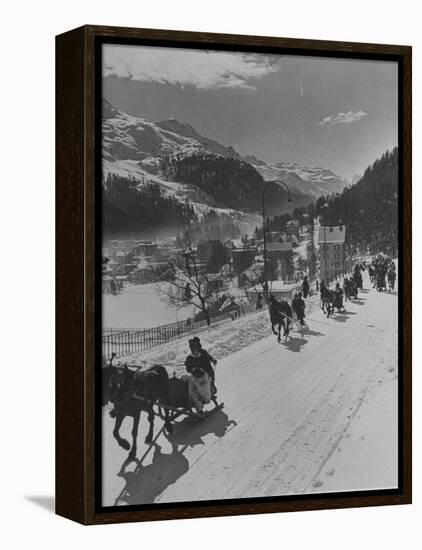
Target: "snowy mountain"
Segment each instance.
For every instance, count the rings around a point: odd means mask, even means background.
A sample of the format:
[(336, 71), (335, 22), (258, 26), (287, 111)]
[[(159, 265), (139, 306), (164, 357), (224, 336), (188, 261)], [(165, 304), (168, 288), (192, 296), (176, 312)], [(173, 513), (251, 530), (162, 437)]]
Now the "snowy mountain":
[(213, 140), (205, 137), (200, 134), (189, 124), (182, 124), (173, 118), (155, 123), (156, 125), (163, 130), (180, 136), (194, 140), (200, 144), (204, 150), (211, 153), (220, 155), (226, 158), (233, 158), (240, 159), (240, 155), (231, 147), (226, 147)]
[(112, 171), (113, 163), (118, 171), (121, 165), (127, 171), (132, 164), (135, 177), (140, 175), (138, 170), (155, 173), (157, 165), (157, 159), (162, 156), (175, 154), (182, 155), (188, 155), (198, 152), (206, 152), (220, 155), (224, 157), (241, 159), (239, 155), (233, 148), (224, 146), (200, 134), (190, 125), (181, 123), (174, 119), (152, 122), (146, 119), (132, 116), (117, 109), (103, 99), (103, 120), (102, 124), (103, 140), (103, 155), (106, 171)]
[(284, 181), (289, 187), (292, 192), (309, 197), (310, 201), (332, 193), (339, 193), (350, 183), (327, 168), (319, 167), (305, 167), (295, 163), (286, 162), (266, 163), (253, 156), (244, 157), (262, 176), (267, 181), (275, 180), (279, 179)]
[[(236, 192), (236, 185), (239, 185), (239, 195), (251, 194), (251, 200), (243, 200), (244, 204), (239, 204), (238, 209), (259, 210), (260, 201), (252, 197), (261, 193), (264, 181), (281, 179), (288, 184), (293, 200), (292, 206), (303, 206), (323, 195), (341, 191), (348, 183), (326, 168), (309, 168), (286, 162), (267, 164), (252, 155), (242, 158), (232, 147), (223, 145), (202, 135), (190, 125), (171, 119), (155, 122), (139, 117), (132, 116), (117, 109), (107, 101), (103, 99), (103, 163), (104, 175), (111, 174), (135, 178), (141, 185), (147, 182), (157, 184), (166, 194), (174, 196), (181, 201), (189, 200), (198, 211), (208, 207), (233, 208), (233, 200), (228, 204), (224, 196), (220, 197), (217, 189), (224, 189), (226, 176), (235, 169), (236, 175), (231, 179), (232, 197)], [(277, 213), (286, 208), (285, 190), (275, 190), (273, 194), (276, 201), (271, 205)], [(184, 177), (185, 172), (180, 164), (192, 158), (195, 165), (195, 173), (199, 179)], [(172, 170), (163, 171), (163, 162), (172, 164)], [(219, 178), (216, 182), (214, 166), (218, 164)], [(221, 164), (227, 161), (227, 173)], [(210, 170), (214, 172), (214, 177), (210, 174)]]

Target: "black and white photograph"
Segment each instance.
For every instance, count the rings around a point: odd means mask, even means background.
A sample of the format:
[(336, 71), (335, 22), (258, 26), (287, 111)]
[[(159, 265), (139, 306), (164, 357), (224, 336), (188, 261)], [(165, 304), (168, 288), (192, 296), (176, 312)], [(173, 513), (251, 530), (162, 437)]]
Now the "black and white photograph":
[(401, 282), (399, 92), (399, 63), (375, 58), (174, 47), (110, 42), (101, 46), (101, 281), (96, 281), (101, 288), (101, 507), (121, 507), (393, 490), (399, 488), (399, 307)]

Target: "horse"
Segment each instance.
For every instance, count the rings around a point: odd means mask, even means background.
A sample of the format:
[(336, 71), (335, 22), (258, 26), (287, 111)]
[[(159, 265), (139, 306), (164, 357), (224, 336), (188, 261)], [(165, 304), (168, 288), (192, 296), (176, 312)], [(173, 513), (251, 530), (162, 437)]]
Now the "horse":
[(368, 269), (370, 281), (373, 285), (374, 287), (375, 285), (376, 271), (374, 266), (369, 264)]
[[(288, 302), (284, 300), (280, 302), (272, 295), (270, 297), (270, 317), (272, 328), (273, 333), (278, 336), (278, 342), (282, 341), (281, 340), (281, 327), (283, 327), (283, 335), (286, 341), (289, 335), (290, 328), (290, 324), (292, 317), (292, 311), (291, 307)], [(274, 329), (275, 325), (278, 325), (278, 332)]]
[(358, 289), (362, 289), (363, 288), (363, 284), (362, 275), (360, 269), (355, 269), (352, 279), (355, 283)]
[(334, 312), (334, 307), (336, 299), (335, 291), (330, 290), (323, 285), (320, 292), (320, 306), (322, 310), (328, 319)]
[(321, 290), (321, 308), (328, 318), (334, 314), (334, 308), (336, 308), (338, 313), (343, 310), (346, 311), (342, 303), (341, 291), (337, 292), (334, 290), (330, 290), (324, 286)]
[(354, 292), (358, 290), (352, 282), (352, 280), (347, 279), (349, 278), (344, 278), (343, 288), (344, 298), (345, 296), (345, 301), (350, 301), (352, 297), (356, 293)]
[(355, 299), (359, 298), (358, 297), (358, 285), (355, 279), (352, 277), (349, 282), (349, 285), (350, 297), (352, 297)]
[[(154, 415), (153, 406), (158, 401), (165, 402), (168, 398), (170, 388), (168, 372), (162, 365), (154, 365), (142, 371), (129, 369), (127, 365), (116, 367), (112, 364), (115, 354), (113, 354), (108, 365), (103, 368), (102, 401), (103, 406), (110, 402), (114, 405), (114, 409), (109, 413), (115, 420), (113, 435), (120, 446), (130, 452), (131, 457), (136, 455), (138, 430), (141, 412), (144, 411), (148, 413), (149, 429), (145, 439), (145, 444), (149, 444), (153, 441)], [(133, 420), (132, 429), (132, 445), (125, 439), (120, 436), (119, 432), (122, 422), (129, 415)], [(165, 427), (168, 432), (172, 433), (172, 427), (166, 410)]]
[(377, 270), (376, 283), (376, 288), (378, 292), (380, 292), (384, 290), (386, 290), (386, 282), (385, 277), (386, 273), (384, 268), (380, 266)]
[(388, 280), (389, 288), (389, 292), (394, 291), (396, 277), (396, 273), (395, 270), (391, 269), (390, 269), (387, 276)]

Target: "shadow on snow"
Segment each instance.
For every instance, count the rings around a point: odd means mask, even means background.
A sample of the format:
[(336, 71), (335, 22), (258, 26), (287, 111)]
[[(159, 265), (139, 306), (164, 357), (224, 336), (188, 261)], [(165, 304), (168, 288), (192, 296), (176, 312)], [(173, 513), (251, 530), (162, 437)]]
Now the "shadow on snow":
[[(303, 337), (289, 337), (286, 342), (281, 342), (289, 351), (294, 352), (300, 352), (301, 348), (308, 343), (307, 339)], [(302, 334), (304, 336), (324, 336), (324, 334), (320, 332), (311, 330), (308, 328), (303, 331)]]
[(219, 410), (201, 422), (196, 422), (188, 418), (174, 424), (174, 430), (172, 434), (168, 434), (163, 430), (163, 435), (171, 445), (171, 453), (162, 452), (162, 447), (157, 443), (152, 444), (153, 454), (151, 464), (143, 465), (143, 459), (128, 457), (123, 463), (117, 475), (125, 480), (125, 486), (115, 501), (115, 505), (123, 504), (128, 505), (153, 503), (162, 492), (174, 483), (189, 470), (189, 462), (183, 453), (190, 447), (205, 444), (203, 437), (212, 433), (218, 437), (223, 437), (231, 426), (236, 426), (236, 422), (230, 419), (223, 411)]
[(350, 317), (357, 314), (356, 312), (347, 311), (343, 312), (334, 314), (335, 315), (331, 318), (337, 322), (341, 322), (343, 323), (347, 321)]

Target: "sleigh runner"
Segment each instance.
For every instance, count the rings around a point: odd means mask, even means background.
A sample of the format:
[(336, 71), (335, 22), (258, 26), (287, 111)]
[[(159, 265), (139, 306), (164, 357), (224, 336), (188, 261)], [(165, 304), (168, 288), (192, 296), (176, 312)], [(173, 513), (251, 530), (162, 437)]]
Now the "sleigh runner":
[(224, 408), (224, 403), (218, 403), (217, 399), (213, 397), (212, 402), (214, 405), (212, 409), (206, 410), (201, 413), (195, 412), (192, 407), (187, 408), (179, 407), (175, 407), (159, 402), (156, 403), (154, 413), (163, 420), (166, 420), (166, 412), (169, 413), (167, 417), (168, 421), (172, 422), (179, 418), (184, 416), (189, 417), (197, 421), (201, 421), (206, 419), (214, 413)]

